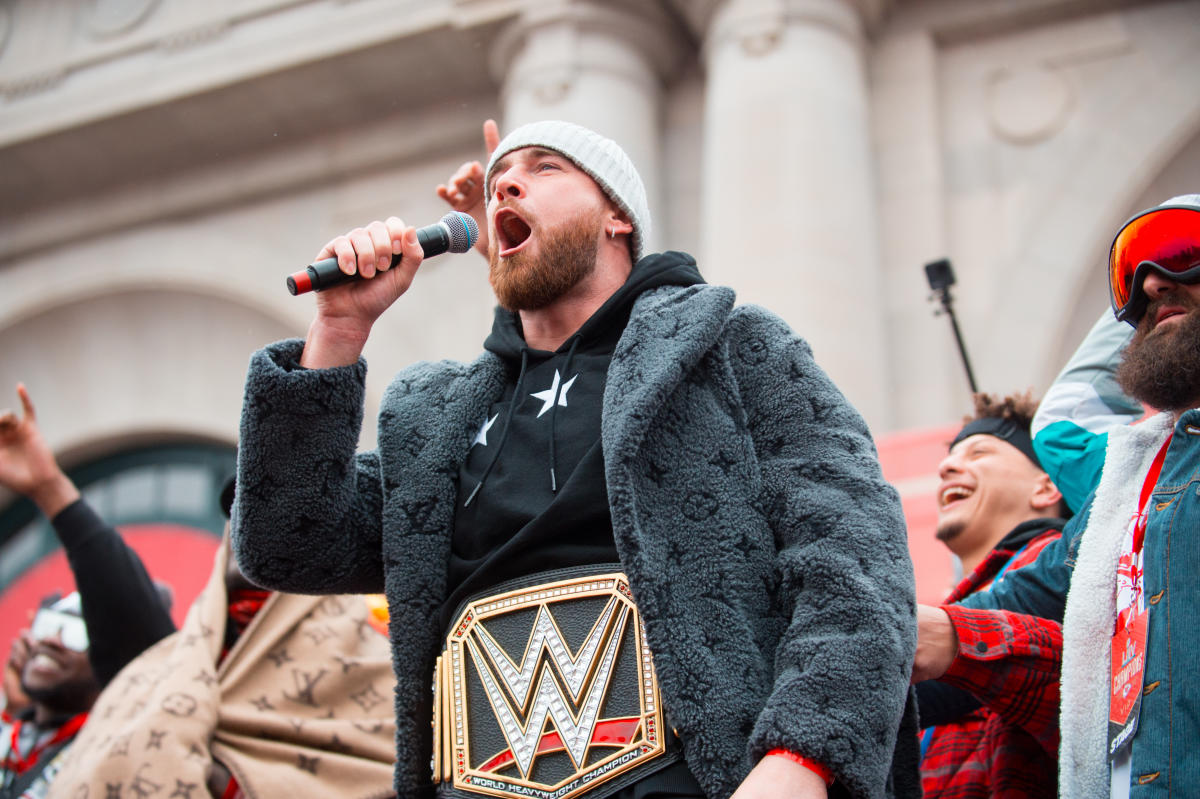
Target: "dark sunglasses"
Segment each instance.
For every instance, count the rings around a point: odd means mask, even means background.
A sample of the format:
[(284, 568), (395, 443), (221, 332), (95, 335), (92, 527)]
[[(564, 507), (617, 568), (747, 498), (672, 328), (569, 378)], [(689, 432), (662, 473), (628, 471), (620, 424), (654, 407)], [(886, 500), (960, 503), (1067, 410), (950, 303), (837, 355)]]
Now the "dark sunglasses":
[(85, 652), (90, 647), (85, 623), (80, 616), (44, 607), (36, 613), (31, 628), (31, 635), (36, 642), (57, 637), (63, 646), (77, 652)]

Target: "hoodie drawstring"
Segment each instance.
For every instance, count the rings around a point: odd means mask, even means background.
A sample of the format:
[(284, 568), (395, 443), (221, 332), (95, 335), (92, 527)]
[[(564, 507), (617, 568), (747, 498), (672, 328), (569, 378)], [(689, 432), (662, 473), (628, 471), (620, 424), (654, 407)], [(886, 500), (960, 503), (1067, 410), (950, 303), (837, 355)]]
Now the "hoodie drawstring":
[(506, 416), (504, 428), (495, 451), (492, 456), (479, 481), (464, 503), (464, 508), (469, 506), (484, 484), (497, 461), (501, 451), (508, 437), (516, 407), (522, 400), (522, 389), (528, 363), (528, 347), (522, 347), (520, 370)]
[[(559, 404), (559, 395), (552, 398), (553, 403), (551, 408), (549, 453), (550, 473), (550, 484), (552, 493), (556, 493), (557, 489), (556, 476), (556, 455), (555, 438), (557, 408)], [(562, 378), (563, 382), (568, 379), (573, 358), (580, 340), (580, 336), (574, 336), (563, 369)], [(560, 382), (559, 392), (560, 396), (562, 391)]]

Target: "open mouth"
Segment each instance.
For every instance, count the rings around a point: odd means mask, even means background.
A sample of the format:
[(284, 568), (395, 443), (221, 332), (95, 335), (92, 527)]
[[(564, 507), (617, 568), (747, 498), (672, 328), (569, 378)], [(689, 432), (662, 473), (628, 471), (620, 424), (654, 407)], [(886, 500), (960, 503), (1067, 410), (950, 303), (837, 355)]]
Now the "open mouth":
[(44, 651), (38, 651), (31, 656), (28, 663), (28, 667), (40, 672), (50, 672), (57, 671), (63, 668), (63, 664), (58, 660)]
[(949, 486), (938, 494), (939, 507), (943, 509), (957, 502), (965, 500), (969, 498), (973, 495), (974, 491), (963, 486)]
[(529, 240), (532, 231), (530, 225), (514, 211), (508, 208), (498, 210), (495, 216), (495, 224), (498, 240), (498, 254), (502, 257), (506, 257), (518, 251)]

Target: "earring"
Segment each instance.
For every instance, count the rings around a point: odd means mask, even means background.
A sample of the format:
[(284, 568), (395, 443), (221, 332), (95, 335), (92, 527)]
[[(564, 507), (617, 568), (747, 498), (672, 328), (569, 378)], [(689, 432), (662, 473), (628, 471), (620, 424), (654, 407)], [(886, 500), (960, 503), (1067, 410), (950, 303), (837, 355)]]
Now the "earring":
[(609, 238), (611, 239), (615, 239), (615, 227), (613, 227), (609, 229)]

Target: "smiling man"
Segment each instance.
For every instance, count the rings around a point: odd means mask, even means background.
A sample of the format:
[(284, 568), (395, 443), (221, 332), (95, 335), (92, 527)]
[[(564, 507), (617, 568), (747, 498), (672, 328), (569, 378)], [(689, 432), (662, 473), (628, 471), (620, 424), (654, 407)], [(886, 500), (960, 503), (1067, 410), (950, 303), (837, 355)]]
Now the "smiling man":
[(906, 686), (915, 639), (912, 571), (896, 492), (883, 481), (867, 428), (783, 322), (759, 307), (735, 307), (732, 290), (705, 284), (693, 259), (682, 253), (644, 254), (651, 217), (638, 171), (616, 143), (574, 124), (549, 120), (517, 128), (501, 142), (493, 124), (484, 125), (491, 162), (466, 164), (438, 193), (486, 230), (490, 282), (499, 302), (484, 354), (471, 363), (420, 363), (396, 375), (381, 405), (378, 449), (356, 455), (366, 366), (359, 356), (375, 319), (410, 287), (422, 257), (413, 229), (394, 217), (336, 237), (318, 254), (365, 278), (321, 293), (307, 340), (280, 342), (252, 356), (244, 404), (233, 539), (239, 563), (255, 583), (296, 591), (386, 591), (398, 685), (396, 789), (400, 797), (454, 796), (795, 799), (836, 794), (857, 797), (919, 795), (914, 707)]
[[(966, 597), (961, 604), (1063, 620), (1061, 737), (1058, 787), (1063, 797), (1146, 797), (1190, 794), (1200, 782), (1200, 759), (1194, 756), (1195, 741), (1200, 740), (1200, 682), (1200, 646), (1196, 646), (1195, 621), (1200, 611), (1200, 563), (1197, 530), (1200, 465), (1200, 194), (1179, 196), (1133, 217), (1121, 227), (1110, 248), (1108, 279), (1114, 315), (1137, 329), (1114, 371), (1092, 375), (1097, 398), (1125, 393), (1160, 412), (1138, 424), (1088, 428), (1091, 435), (1105, 435), (1103, 465), (1092, 496), (1032, 565), (1011, 573), (991, 590)], [(960, 643), (943, 612), (936, 610), (921, 617), (921, 637), (914, 674), (925, 677), (938, 676), (961, 655)], [(996, 664), (1013, 657), (1003, 641), (987, 652)], [(1079, 403), (1084, 425), (1094, 420), (1095, 403)], [(1088, 452), (1079, 435), (1071, 435), (1073, 451)]]
[[(1060, 493), (1039, 464), (1032, 445), (1030, 423), (1038, 404), (1027, 394), (998, 398), (980, 393), (975, 399), (976, 413), (952, 440), (949, 453), (939, 466), (937, 537), (961, 560), (963, 574), (970, 579), (983, 561), (999, 551), (1013, 553), (1029, 545), (1034, 547), (1029, 562), (1035, 558), (1046, 529), (1037, 529), (1041, 524), (1061, 530), (1065, 510)], [(973, 580), (975, 589), (984, 587), (995, 577), (995, 568)]]
[(1001, 636), (1017, 647), (1045, 650), (1052, 665), (1056, 665), (1062, 632), (1057, 622), (1027, 618), (984, 621), (953, 603), (976, 592), (987, 591), (1011, 571), (1033, 562), (1044, 547), (1060, 536), (1066, 511), (1060, 493), (1036, 460), (1029, 427), (1038, 404), (1027, 394), (998, 398), (981, 393), (975, 397), (976, 412), (955, 437), (939, 468), (937, 537), (960, 559), (965, 576), (940, 609), (920, 607), (919, 614), (946, 612), (957, 636), (961, 655), (940, 682), (926, 681), (917, 686), (919, 711), (922, 718), (922, 779), (925, 797), (1054, 797), (1057, 747), (1057, 691), (1054, 682), (1047, 681), (1040, 701), (1029, 701), (1034, 688), (1020, 677), (1021, 671), (1006, 672), (988, 660), (975, 660), (976, 646)]
[(0, 795), (6, 799), (37, 799), (46, 795), (66, 752), (87, 719), (88, 714), (102, 687), (93, 672), (88, 653), (89, 644), (86, 626), (81, 616), (79, 593), (73, 593), (37, 610), (29, 634), (31, 645), (21, 673), (21, 688), (31, 701), (30, 705), (9, 717), (7, 713), (0, 722)]

